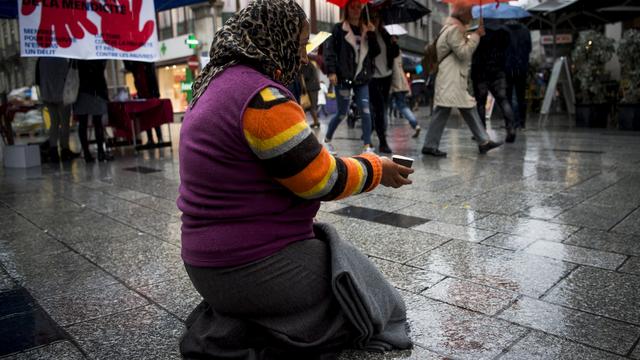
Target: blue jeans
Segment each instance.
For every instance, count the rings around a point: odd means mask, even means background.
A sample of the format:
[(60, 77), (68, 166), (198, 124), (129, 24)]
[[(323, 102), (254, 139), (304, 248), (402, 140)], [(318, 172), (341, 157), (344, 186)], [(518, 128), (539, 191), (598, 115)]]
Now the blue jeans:
[(392, 95), (392, 100), (395, 106), (409, 122), (411, 127), (415, 129), (417, 125), (417, 121), (415, 116), (411, 110), (406, 103), (405, 99), (406, 93), (404, 92), (393, 92)]
[[(372, 128), (369, 104), (369, 92), (368, 85), (363, 85), (353, 87), (356, 102), (360, 112), (362, 122), (363, 136), (362, 138), (365, 145), (371, 145), (371, 138)], [(325, 136), (327, 140), (331, 140), (338, 126), (347, 116), (351, 100), (351, 89), (340, 85), (336, 85), (336, 95), (338, 111), (329, 124), (327, 132)]]

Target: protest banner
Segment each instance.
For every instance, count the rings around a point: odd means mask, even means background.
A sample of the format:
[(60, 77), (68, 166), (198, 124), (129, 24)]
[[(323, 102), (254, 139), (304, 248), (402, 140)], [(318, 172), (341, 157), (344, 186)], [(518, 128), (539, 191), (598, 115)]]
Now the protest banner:
[(18, 0), (21, 57), (60, 57), (82, 59), (113, 59), (147, 61), (155, 61), (159, 57), (154, 4), (154, 0)]

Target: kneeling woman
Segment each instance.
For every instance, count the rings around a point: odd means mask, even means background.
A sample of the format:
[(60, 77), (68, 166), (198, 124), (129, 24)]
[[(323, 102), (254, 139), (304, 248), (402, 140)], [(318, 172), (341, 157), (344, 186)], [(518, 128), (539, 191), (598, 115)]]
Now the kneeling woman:
[[(275, 359), (329, 357), (346, 347), (380, 350), (410, 347), (405, 321), (404, 305), (396, 292), (380, 277), (376, 278), (376, 291), (367, 292), (371, 284), (356, 279), (375, 277), (377, 272), (363, 255), (336, 239), (335, 232), (327, 226), (314, 226), (313, 220), (322, 201), (342, 198), (371, 190), (381, 183), (386, 186), (397, 187), (411, 183), (404, 177), (413, 171), (370, 153), (348, 158), (334, 158), (317, 140), (306, 122), (304, 113), (286, 89), (286, 85), (299, 76), (300, 66), (308, 61), (305, 51), (309, 36), (309, 25), (303, 10), (292, 0), (255, 0), (225, 23), (213, 40), (209, 62), (194, 84), (194, 98), (182, 125), (179, 151), (181, 184), (178, 205), (182, 212), (182, 257), (193, 284), (204, 300), (190, 315), (180, 347), (184, 358)], [(370, 311), (358, 315), (351, 304), (357, 300)], [(353, 280), (341, 283), (345, 273)], [(349, 293), (362, 294), (359, 299)]]

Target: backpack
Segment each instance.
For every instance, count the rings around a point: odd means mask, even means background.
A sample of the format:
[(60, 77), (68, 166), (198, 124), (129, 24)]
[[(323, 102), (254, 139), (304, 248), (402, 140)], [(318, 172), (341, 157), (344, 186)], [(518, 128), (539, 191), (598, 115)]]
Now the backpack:
[(450, 55), (452, 51), (451, 51), (444, 57), (440, 60), (438, 59), (437, 48), (437, 43), (440, 37), (445, 31), (447, 27), (445, 26), (434, 40), (433, 42), (425, 46), (423, 59), (422, 63), (424, 71), (428, 75), (435, 75), (438, 71), (439, 65), (446, 57)]

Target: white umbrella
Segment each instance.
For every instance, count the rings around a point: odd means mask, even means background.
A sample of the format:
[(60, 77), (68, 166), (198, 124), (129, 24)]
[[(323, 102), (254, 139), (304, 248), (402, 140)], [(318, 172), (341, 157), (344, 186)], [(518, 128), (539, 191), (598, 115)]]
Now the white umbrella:
[(396, 24), (391, 24), (393, 25), (386, 25), (385, 28), (390, 35), (397, 35), (395, 36), (403, 35), (408, 33), (407, 30), (400, 25)]

